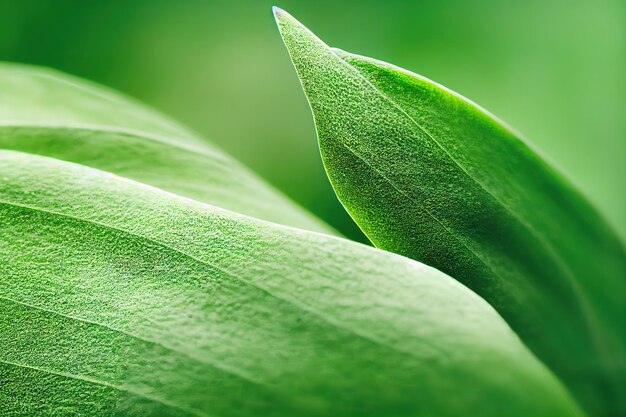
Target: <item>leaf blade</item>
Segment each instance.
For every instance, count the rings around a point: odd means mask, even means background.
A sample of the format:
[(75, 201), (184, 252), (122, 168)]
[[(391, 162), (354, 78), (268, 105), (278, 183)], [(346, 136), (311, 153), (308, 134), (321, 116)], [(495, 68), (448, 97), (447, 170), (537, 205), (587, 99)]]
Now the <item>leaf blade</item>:
[(468, 409), (490, 415), (525, 413), (536, 415), (576, 415), (580, 412), (556, 379), (534, 358), (489, 305), (465, 288), (436, 270), (399, 256), (330, 236), (275, 225), (195, 202), (110, 174), (53, 159), (4, 150), (0, 154), (0, 216), (3, 225), (0, 243), (0, 336), (0, 371), (3, 380), (1, 409), (6, 412), (56, 415), (74, 412), (101, 415), (123, 412), (128, 415), (381, 415), (453, 415)]
[(289, 15), (279, 11), (276, 20), (314, 114), (322, 158), (330, 180), (342, 204), (377, 247), (423, 261), (455, 277), (490, 301), (538, 356), (547, 362), (594, 414), (620, 413), (626, 409), (623, 399), (626, 388), (624, 342), (626, 335), (620, 317), (626, 316), (625, 308), (618, 295), (626, 292), (626, 259), (623, 246), (589, 205), (506, 126), (479, 107), (431, 81), (385, 63), (331, 49)]
[(148, 108), (103, 87), (51, 70), (15, 64), (2, 63), (0, 70), (0, 147), (52, 157), (89, 166), (130, 178), (191, 198), (270, 221), (326, 233), (337, 234), (332, 228), (290, 200), (238, 162), (196, 134)]

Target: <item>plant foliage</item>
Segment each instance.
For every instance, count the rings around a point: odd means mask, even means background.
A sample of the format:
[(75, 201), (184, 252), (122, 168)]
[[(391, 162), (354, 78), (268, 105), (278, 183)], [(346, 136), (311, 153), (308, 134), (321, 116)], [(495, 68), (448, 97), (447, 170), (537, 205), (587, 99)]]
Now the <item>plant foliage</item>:
[(284, 11), (276, 11), (277, 22), (314, 114), (322, 158), (330, 181), (345, 208), (376, 246), (424, 262), (453, 276), (490, 302), (529, 346), (566, 383), (593, 415), (616, 415), (626, 412), (626, 302), (626, 253), (621, 242), (589, 204), (506, 125), (469, 100), (425, 78), (383, 62), (332, 49)]

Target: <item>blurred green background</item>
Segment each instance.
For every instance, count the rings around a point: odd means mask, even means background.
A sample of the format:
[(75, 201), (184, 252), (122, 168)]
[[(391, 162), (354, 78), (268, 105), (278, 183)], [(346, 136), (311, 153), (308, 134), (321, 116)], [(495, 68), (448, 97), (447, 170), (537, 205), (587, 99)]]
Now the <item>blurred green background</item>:
[[(308, 1), (282, 0), (276, 4), (290, 12), (332, 46), (388, 61), (429, 77), (474, 100), (514, 126), (563, 171), (594, 203), (625, 238), (626, 232), (626, 2), (622, 0), (566, 1), (557, 0), (535, 1), (450, 0), (424, 1)], [(236, 157), (294, 199), (354, 239), (363, 238), (339, 204), (325, 176), (318, 153), (312, 116), (273, 21), (271, 7), (275, 2), (262, 0), (217, 2), (208, 0), (18, 1), (0, 0), (0, 59), (49, 66), (102, 83), (133, 96), (180, 120)]]

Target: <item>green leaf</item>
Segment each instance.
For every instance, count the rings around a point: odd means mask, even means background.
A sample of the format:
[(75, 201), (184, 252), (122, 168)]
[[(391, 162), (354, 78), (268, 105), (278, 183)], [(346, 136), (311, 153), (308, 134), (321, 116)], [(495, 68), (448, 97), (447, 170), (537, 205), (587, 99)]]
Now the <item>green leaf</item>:
[(287, 13), (278, 10), (275, 17), (314, 114), (322, 157), (331, 183), (345, 208), (377, 247), (420, 260), (455, 277), (490, 302), (535, 353), (566, 383), (592, 415), (620, 415), (626, 413), (626, 302), (626, 256), (623, 245), (591, 206), (506, 125), (472, 102), (427, 79), (389, 64), (331, 49)]
[(55, 159), (13, 151), (1, 151), (0, 156), (0, 380), (0, 415), (306, 416), (454, 416), (463, 414), (556, 416), (581, 414), (559, 382), (524, 346), (494, 310), (479, 297), (443, 273), (403, 257), (335, 237), (272, 224), (190, 200), (115, 175)]
[(298, 206), (260, 179), (239, 163), (197, 135), (143, 106), (104, 88), (47, 69), (4, 63), (0, 67), (0, 148), (29, 152), (83, 164), (120, 175), (204, 202), (274, 222), (321, 232), (337, 234), (334, 230)]

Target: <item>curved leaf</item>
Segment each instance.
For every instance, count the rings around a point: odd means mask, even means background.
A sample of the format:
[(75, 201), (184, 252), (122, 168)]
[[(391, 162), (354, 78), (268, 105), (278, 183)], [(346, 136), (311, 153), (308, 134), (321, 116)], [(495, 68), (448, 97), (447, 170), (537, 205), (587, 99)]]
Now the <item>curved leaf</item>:
[(189, 200), (114, 175), (54, 159), (5, 150), (0, 157), (0, 415), (273, 416), (455, 416), (460, 414), (558, 416), (580, 413), (558, 381), (538, 362), (488, 304), (445, 274), (409, 259), (338, 238), (275, 225)]
[(424, 78), (385, 63), (333, 50), (285, 12), (277, 11), (279, 29), (293, 61), (314, 114), (322, 157), (331, 183), (349, 213), (377, 247), (426, 262), (460, 280), (492, 304), (535, 353), (561, 377), (593, 415), (618, 415), (626, 413), (626, 305), (626, 255), (622, 244), (588, 203), (504, 124), (468, 100)]
[(0, 148), (17, 150), (79, 163), (120, 175), (201, 201), (270, 221), (311, 230), (336, 234), (334, 230), (289, 200), (237, 162), (212, 145), (186, 129), (133, 101), (101, 87), (46, 69), (5, 63), (0, 65)]

